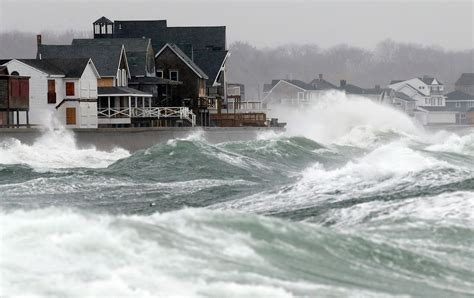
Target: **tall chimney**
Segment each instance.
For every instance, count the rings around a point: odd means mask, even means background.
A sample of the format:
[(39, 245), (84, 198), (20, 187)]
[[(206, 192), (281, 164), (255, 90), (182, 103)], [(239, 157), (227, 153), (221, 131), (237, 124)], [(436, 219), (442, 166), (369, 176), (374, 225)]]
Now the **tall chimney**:
[(319, 80), (323, 80), (323, 75), (321, 72), (319, 75)]
[(37, 44), (38, 46), (42, 44), (42, 36), (43, 35), (39, 34), (37, 36)]
[(346, 86), (346, 80), (340, 80), (340, 87), (343, 88)]

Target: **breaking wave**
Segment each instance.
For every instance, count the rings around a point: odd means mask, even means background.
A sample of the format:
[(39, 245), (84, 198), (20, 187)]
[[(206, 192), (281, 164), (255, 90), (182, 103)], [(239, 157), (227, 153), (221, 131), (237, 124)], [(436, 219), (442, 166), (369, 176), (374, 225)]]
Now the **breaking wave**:
[(106, 152), (91, 148), (77, 148), (72, 135), (64, 131), (50, 131), (29, 146), (13, 139), (0, 144), (0, 220), (1, 228), (0, 290), (5, 295), (62, 296), (255, 296), (278, 297), (305, 296), (430, 296), (437, 297), (474, 295), (474, 216), (474, 129), (457, 132), (427, 132), (400, 112), (359, 97), (347, 97), (340, 93), (328, 93), (321, 102), (302, 111), (287, 111), (288, 132), (284, 134), (264, 133), (254, 140), (211, 144), (200, 134), (159, 144), (132, 154), (122, 149)]

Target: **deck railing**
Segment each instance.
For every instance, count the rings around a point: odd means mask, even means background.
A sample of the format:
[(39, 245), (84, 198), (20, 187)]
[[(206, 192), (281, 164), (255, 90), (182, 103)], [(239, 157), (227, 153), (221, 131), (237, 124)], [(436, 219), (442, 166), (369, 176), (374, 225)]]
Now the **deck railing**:
[(182, 120), (186, 120), (190, 122), (192, 126), (196, 126), (196, 115), (187, 107), (134, 107), (130, 108), (126, 107), (120, 107), (116, 108), (98, 108), (98, 117), (101, 118), (154, 118), (159, 119), (174, 118), (174, 119), (178, 118)]

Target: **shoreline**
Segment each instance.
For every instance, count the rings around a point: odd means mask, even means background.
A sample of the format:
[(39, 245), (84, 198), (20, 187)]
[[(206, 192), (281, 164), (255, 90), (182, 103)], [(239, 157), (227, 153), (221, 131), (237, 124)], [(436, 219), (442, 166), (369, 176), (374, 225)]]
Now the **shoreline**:
[[(244, 141), (257, 139), (258, 135), (262, 133), (271, 132), (277, 133), (284, 132), (285, 128), (275, 127), (150, 127), (146, 128), (87, 128), (65, 129), (74, 133), (76, 144), (79, 148), (89, 148), (92, 146), (100, 150), (110, 151), (116, 148), (122, 148), (132, 152), (151, 147), (156, 144), (163, 143), (173, 139), (190, 137), (189, 136), (197, 132), (210, 143), (217, 143), (237, 141)], [(44, 135), (48, 130), (41, 128), (0, 128), (0, 142), (12, 138), (17, 139), (23, 143), (31, 145), (40, 137)]]

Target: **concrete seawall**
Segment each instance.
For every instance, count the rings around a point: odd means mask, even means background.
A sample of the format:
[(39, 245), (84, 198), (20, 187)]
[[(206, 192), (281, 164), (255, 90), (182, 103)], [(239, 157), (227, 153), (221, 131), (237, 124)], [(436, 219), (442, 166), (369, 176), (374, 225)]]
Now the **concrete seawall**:
[[(240, 141), (256, 139), (259, 134), (267, 132), (273, 132), (277, 133), (285, 131), (281, 128), (251, 127), (225, 128), (209, 127), (207, 128), (174, 127), (170, 128), (111, 128), (89, 129), (73, 129), (78, 148), (85, 148), (93, 146), (100, 150), (111, 150), (117, 147), (123, 148), (132, 152), (138, 150), (148, 148), (156, 144), (166, 142), (171, 139), (180, 138), (185, 138), (193, 134), (198, 133), (210, 143), (217, 143), (233, 141)], [(44, 130), (36, 128), (23, 129), (0, 129), (0, 141), (12, 138), (17, 139), (26, 144), (33, 144), (35, 140), (45, 133)]]

